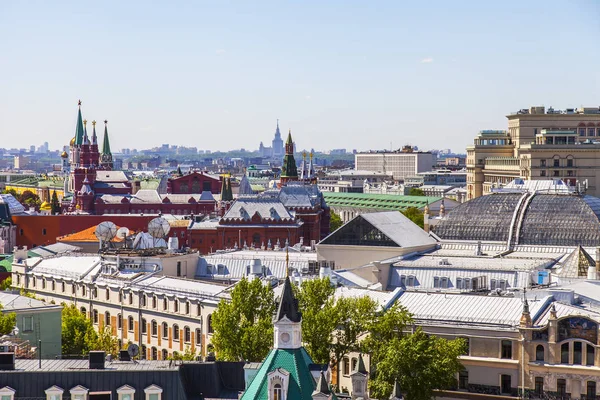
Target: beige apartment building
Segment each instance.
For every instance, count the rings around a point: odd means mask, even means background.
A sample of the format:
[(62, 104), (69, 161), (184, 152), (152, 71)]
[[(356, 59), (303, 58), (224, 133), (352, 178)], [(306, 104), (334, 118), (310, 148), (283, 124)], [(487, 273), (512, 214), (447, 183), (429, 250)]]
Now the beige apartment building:
[(484, 130), (479, 132), (472, 146), (467, 147), (467, 198), (471, 199), (490, 193), (493, 188), (500, 187), (516, 178), (531, 180), (561, 179), (571, 185), (581, 185), (582, 189), (587, 187), (587, 193), (596, 196), (600, 196), (600, 107), (558, 110), (542, 107), (531, 107), (508, 115), (508, 130)]
[(416, 175), (421, 172), (431, 171), (436, 164), (437, 160), (436, 155), (429, 152), (416, 151), (410, 146), (405, 146), (401, 149), (396, 151), (374, 151), (355, 154), (355, 170), (383, 173), (383, 174), (392, 175), (393, 179), (399, 181), (404, 181), (407, 177)]

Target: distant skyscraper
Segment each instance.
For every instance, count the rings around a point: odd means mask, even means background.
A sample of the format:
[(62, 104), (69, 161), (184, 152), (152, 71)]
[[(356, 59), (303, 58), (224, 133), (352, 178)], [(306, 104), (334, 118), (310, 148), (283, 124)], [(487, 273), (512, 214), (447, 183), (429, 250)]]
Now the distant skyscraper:
[(272, 157), (277, 159), (281, 159), (284, 155), (284, 148), (283, 141), (281, 137), (278, 120), (277, 121), (277, 125), (275, 135), (273, 140), (272, 141)]

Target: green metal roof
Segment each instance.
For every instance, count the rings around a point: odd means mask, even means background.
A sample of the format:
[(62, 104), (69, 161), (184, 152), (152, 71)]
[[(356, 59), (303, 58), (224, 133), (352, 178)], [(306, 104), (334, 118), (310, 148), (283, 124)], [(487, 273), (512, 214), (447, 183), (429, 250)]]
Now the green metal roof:
[(82, 119), (81, 108), (81, 103), (80, 101), (79, 105), (77, 121), (75, 139), (75, 145), (79, 145), (83, 144), (84, 131)]
[(315, 389), (316, 385), (308, 366), (314, 363), (306, 351), (303, 347), (298, 349), (273, 349), (266, 358), (248, 388), (243, 394), (241, 398), (246, 400), (255, 399), (267, 399), (269, 386), (268, 378), (268, 374), (277, 369), (285, 370), (289, 375), (288, 393), (287, 398), (293, 400), (312, 400), (312, 393)]
[[(0, 267), (3, 267), (6, 271), (7, 272), (12, 272), (12, 265), (14, 258), (12, 255), (0, 261)], [(36, 253), (32, 251), (28, 251), (28, 257), (38, 257), (40, 256)]]
[(354, 193), (345, 193), (323, 192), (324, 197), (328, 206), (364, 208), (379, 210), (402, 210), (410, 207), (421, 208), (429, 204), (439, 201), (443, 197), (423, 196), (393, 195)]

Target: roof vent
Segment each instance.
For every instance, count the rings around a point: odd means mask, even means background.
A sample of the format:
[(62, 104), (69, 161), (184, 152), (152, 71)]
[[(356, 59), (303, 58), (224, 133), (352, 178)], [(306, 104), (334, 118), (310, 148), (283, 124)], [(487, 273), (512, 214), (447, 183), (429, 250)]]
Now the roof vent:
[(15, 368), (15, 356), (14, 352), (3, 352), (1, 353), (0, 354), (0, 370), (14, 370)]
[(105, 365), (105, 352), (103, 351), (90, 351), (88, 355), (89, 361), (89, 369), (104, 369)]

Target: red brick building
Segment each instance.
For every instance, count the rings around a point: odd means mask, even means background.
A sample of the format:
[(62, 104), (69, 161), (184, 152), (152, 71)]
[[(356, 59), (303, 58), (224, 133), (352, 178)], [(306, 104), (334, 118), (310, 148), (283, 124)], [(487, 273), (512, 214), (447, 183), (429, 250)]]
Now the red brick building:
[(169, 178), (167, 185), (167, 193), (171, 194), (194, 194), (208, 191), (214, 194), (219, 194), (221, 190), (221, 179), (217, 176), (208, 173), (203, 171), (199, 172), (195, 171), (188, 174)]

